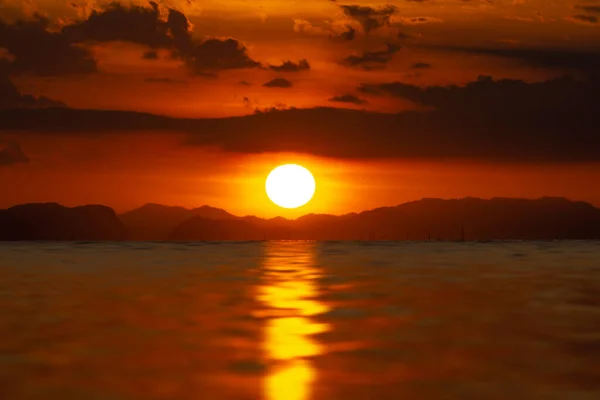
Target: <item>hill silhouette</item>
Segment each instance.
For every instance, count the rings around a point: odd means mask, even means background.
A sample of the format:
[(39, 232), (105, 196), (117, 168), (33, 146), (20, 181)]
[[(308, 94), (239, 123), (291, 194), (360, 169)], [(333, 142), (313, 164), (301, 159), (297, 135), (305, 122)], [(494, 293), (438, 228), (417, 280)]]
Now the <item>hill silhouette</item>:
[(94, 240), (118, 241), (130, 239), (128, 231), (111, 208), (99, 205), (89, 205), (71, 208), (65, 207), (56, 203), (35, 203), (15, 206), (5, 210), (0, 210), (0, 240), (11, 241), (20, 240), (27, 241), (50, 240), (74, 240), (81, 241)]
[(149, 203), (141, 207), (120, 215), (119, 217), (127, 227), (133, 240), (156, 240), (163, 241), (168, 240), (176, 227), (185, 221), (194, 217), (201, 217), (216, 220), (230, 219), (235, 217), (224, 210), (208, 206), (204, 206), (192, 209), (174, 206), (167, 206), (153, 203)]
[(340, 216), (310, 214), (294, 220), (279, 218), (267, 220), (254, 217), (244, 217), (239, 219), (248, 223), (236, 231), (229, 223), (226, 230), (211, 230), (203, 219), (189, 220), (176, 227), (170, 240), (214, 240), (229, 239), (233, 240), (256, 239), (359, 240), (442, 240), (460, 240), (464, 238), (469, 240), (537, 240), (572, 239), (600, 239), (600, 210), (587, 203), (570, 201), (566, 199), (545, 197), (536, 200), (501, 198), (486, 200), (471, 198), (446, 200), (440, 199), (425, 199), (406, 203), (393, 207), (384, 207), (359, 213)]
[(474, 198), (452, 199), (423, 199), (398, 205), (338, 216), (323, 214), (311, 214), (292, 220), (280, 217), (265, 219), (253, 216), (237, 217), (224, 210), (207, 206), (192, 209), (150, 204), (117, 216), (112, 209), (102, 206), (90, 206), (67, 208), (54, 203), (21, 205), (0, 211), (0, 240), (154, 240), (158, 241), (275, 240), (289, 239), (312, 240), (463, 240), (478, 240), (533, 240), (600, 239), (600, 209), (584, 202), (576, 202), (561, 198), (544, 197), (539, 199), (494, 198), (487, 200)]

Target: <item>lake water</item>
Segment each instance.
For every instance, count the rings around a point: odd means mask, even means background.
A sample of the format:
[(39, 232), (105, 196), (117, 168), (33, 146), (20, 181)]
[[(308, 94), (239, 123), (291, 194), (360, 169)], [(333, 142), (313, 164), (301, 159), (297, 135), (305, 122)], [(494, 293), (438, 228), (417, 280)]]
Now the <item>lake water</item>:
[(120, 400), (139, 399), (266, 399), (273, 400), (344, 399), (600, 399), (600, 242), (540, 242), (528, 243), (256, 242), (240, 243), (0, 243), (0, 399)]

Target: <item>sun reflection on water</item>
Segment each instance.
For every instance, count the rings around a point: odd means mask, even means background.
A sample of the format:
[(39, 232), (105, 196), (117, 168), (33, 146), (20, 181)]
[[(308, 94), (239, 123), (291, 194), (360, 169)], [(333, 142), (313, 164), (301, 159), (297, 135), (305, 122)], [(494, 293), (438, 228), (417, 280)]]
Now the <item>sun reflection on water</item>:
[(316, 322), (312, 317), (330, 310), (326, 305), (318, 301), (318, 288), (315, 280), (320, 272), (315, 263), (316, 244), (312, 242), (268, 242), (263, 270), (264, 285), (259, 288), (259, 299), (265, 306), (264, 314), (269, 317), (266, 324), (264, 346), (266, 361), (272, 367), (264, 383), (264, 395), (267, 400), (306, 400), (310, 398), (311, 387), (318, 376), (310, 358), (323, 354), (324, 349), (312, 335), (328, 331), (330, 325)]

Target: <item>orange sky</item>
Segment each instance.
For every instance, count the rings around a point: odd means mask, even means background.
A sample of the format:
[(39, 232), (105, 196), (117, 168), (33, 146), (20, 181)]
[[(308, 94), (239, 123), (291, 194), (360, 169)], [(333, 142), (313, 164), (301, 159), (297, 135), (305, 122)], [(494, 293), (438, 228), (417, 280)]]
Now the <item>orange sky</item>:
[[(463, 86), (476, 81), (480, 75), (523, 81), (526, 85), (552, 80), (567, 74), (583, 81), (598, 79), (590, 75), (600, 47), (600, 1), (500, 0), (492, 2), (475, 0), (389, 1), (266, 0), (260, 1), (159, 1), (160, 21), (166, 21), (169, 7), (184, 14), (190, 24), (188, 34), (194, 43), (232, 38), (245, 48), (243, 56), (258, 66), (208, 67), (200, 72), (192, 70), (180, 45), (149, 45), (151, 39), (130, 39), (137, 22), (126, 23), (124, 32), (105, 26), (89, 28), (92, 15), (105, 13), (108, 2), (89, 0), (1, 0), (0, 18), (9, 29), (11, 40), (0, 39), (0, 60), (9, 65), (4, 73), (23, 95), (46, 96), (76, 109), (130, 110), (184, 118), (223, 118), (253, 114), (255, 110), (296, 108), (333, 107), (391, 113), (440, 107), (400, 93), (382, 96), (359, 90), (361, 86), (380, 86), (394, 81), (417, 88)], [(330, 157), (321, 152), (230, 151), (218, 147), (186, 145), (183, 132), (136, 130), (106, 134), (46, 132), (30, 132), (0, 128), (0, 149), (17, 142), (28, 162), (0, 162), (0, 208), (27, 202), (56, 201), (66, 205), (103, 203), (123, 212), (149, 202), (191, 207), (207, 204), (238, 214), (293, 217), (309, 212), (344, 213), (428, 197), (500, 196), (517, 197), (563, 196), (600, 205), (600, 190), (589, 183), (600, 180), (600, 164), (595, 159), (574, 157), (568, 162), (552, 158), (527, 164), (516, 158), (500, 163), (483, 158), (393, 157)], [(81, 24), (84, 38), (67, 45), (84, 50), (96, 63), (96, 71), (81, 73), (60, 65), (50, 71), (35, 45), (45, 46), (41, 39), (23, 39), (15, 21), (32, 19), (36, 12), (49, 20), (43, 30), (60, 36), (63, 28)], [(264, 193), (264, 179), (274, 165), (297, 161), (312, 170), (318, 182), (315, 200), (299, 210), (285, 211), (271, 204)], [(294, 71), (281, 71), (276, 67), (287, 61), (296, 64), (305, 59), (311, 67)], [(31, 67), (23, 46), (38, 52), (40, 67)], [(288, 80), (292, 87), (267, 87), (262, 84), (279, 77)], [(151, 11), (148, 1), (122, 3), (129, 16), (134, 4)], [(229, 53), (216, 57), (221, 64), (241, 55)], [(286, 139), (290, 126), (280, 126), (282, 142)], [(353, 40), (343, 40), (340, 35), (354, 29)], [(386, 45), (397, 46), (397, 50), (386, 53)], [(153, 50), (156, 57), (144, 58), (143, 54)], [(197, 65), (208, 66), (208, 61), (196, 60)], [(209, 60), (214, 55), (202, 53)], [(347, 101), (331, 101), (337, 97)]]
[[(469, 196), (486, 198), (497, 197), (516, 197), (567, 196), (573, 199), (585, 199), (600, 207), (600, 191), (589, 183), (600, 177), (600, 164), (522, 164), (422, 161), (350, 161), (288, 153), (242, 156), (178, 147), (175, 140), (153, 135), (141, 134), (129, 138), (103, 143), (69, 139), (53, 140), (51, 144), (61, 150), (47, 152), (48, 142), (24, 143), (31, 152), (31, 163), (0, 169), (0, 179), (9, 190), (2, 197), (0, 207), (27, 202), (55, 201), (70, 206), (93, 203), (109, 204), (119, 212), (127, 211), (147, 202), (182, 206), (190, 208), (206, 204), (219, 206), (237, 215), (283, 216), (293, 218), (310, 212), (341, 214), (428, 197), (455, 198)], [(269, 201), (264, 190), (265, 179), (271, 168), (284, 163), (299, 163), (312, 170), (317, 182), (316, 195), (310, 203), (296, 210), (284, 210)], [(132, 158), (133, 148), (139, 155)]]

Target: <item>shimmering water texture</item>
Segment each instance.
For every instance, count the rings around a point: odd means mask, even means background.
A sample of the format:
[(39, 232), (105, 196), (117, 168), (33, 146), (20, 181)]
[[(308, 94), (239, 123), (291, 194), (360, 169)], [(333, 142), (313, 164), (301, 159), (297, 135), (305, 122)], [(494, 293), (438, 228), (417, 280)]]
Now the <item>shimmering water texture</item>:
[(478, 243), (256, 242), (244, 243), (0, 243), (0, 399), (120, 400), (139, 399), (258, 399), (281, 400), (338, 399), (600, 399), (600, 242)]

